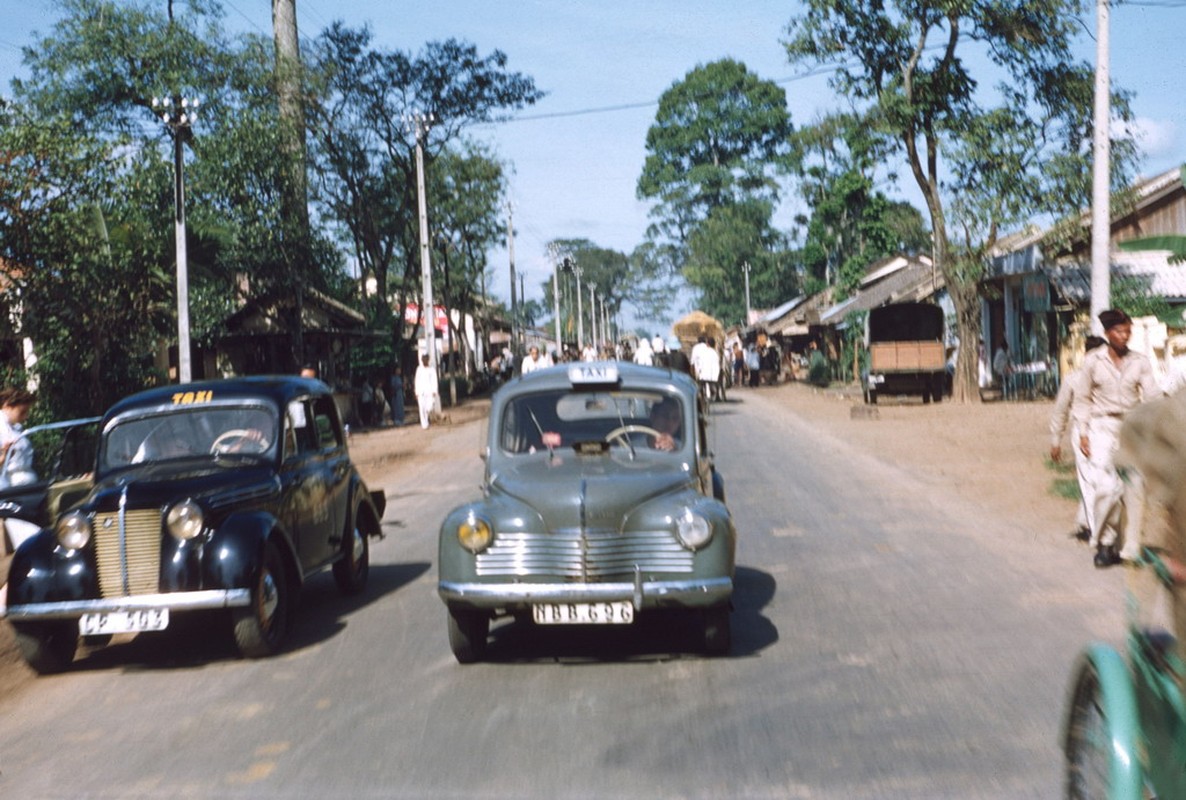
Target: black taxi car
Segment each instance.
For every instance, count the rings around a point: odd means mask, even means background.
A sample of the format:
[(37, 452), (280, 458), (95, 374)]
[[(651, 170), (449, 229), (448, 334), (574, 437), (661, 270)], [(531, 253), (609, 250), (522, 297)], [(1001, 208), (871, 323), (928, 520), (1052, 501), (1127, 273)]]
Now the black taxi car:
[(716, 655), (729, 651), (736, 534), (708, 445), (706, 408), (690, 376), (670, 369), (615, 362), (593, 362), (546, 368), (509, 382), (494, 395), (490, 412), (482, 498), (457, 507), (444, 519), (439, 534), (438, 593), (448, 609), (448, 637), (454, 657), (463, 664), (481, 659), (486, 653), (491, 619), (511, 615), (534, 625), (627, 625), (655, 609), (678, 609), (699, 617), (703, 649)]
[(355, 594), (364, 588), (369, 572), (369, 538), (380, 536), (385, 496), (368, 490), (349, 458), (343, 426), (329, 388), (320, 381), (293, 377), (251, 377), (156, 388), (120, 400), (102, 418), (91, 489), (14, 552), (8, 577), (7, 614), (24, 658), (39, 673), (58, 671), (71, 664), (80, 637), (101, 645), (113, 635), (166, 630), (174, 614), (225, 609), (239, 650), (247, 657), (266, 657), (281, 649), (303, 580), (323, 568), (330, 568), (341, 591)]

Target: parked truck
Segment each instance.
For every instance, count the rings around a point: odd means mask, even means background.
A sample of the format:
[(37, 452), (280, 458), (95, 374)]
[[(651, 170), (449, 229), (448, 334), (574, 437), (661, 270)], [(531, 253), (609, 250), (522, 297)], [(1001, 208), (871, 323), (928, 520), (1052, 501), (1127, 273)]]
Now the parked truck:
[(876, 404), (879, 395), (920, 395), (924, 402), (941, 402), (946, 386), (946, 363), (944, 338), (945, 320), (943, 311), (937, 304), (910, 302), (893, 304), (871, 309), (867, 317), (865, 342), (869, 353), (869, 369), (865, 383), (865, 402)]

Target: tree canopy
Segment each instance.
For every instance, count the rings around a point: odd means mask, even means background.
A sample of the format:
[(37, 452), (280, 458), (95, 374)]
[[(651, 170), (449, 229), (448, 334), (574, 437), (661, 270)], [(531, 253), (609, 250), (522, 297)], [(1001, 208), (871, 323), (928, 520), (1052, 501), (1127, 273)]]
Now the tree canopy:
[[(878, 5), (833, 3), (829, 0), (805, 0), (805, 10), (788, 24), (787, 51), (792, 64), (824, 65), (834, 70), (830, 82), (839, 95), (863, 105), (879, 132), (901, 154), (925, 201), (931, 222), (933, 256), (955, 305), (960, 342), (976, 343), (980, 330), (978, 284), (987, 257), (1001, 232), (1036, 215), (1064, 213), (1087, 204), (1091, 131), (1092, 67), (1075, 60), (1071, 48), (1084, 4), (1076, 0), (1035, 3), (1012, 0), (972, 0), (968, 2), (891, 0)], [(955, 386), (956, 399), (976, 400), (976, 347), (960, 347)], [(1131, 164), (1132, 143), (1115, 144), (1117, 177)], [(1129, 115), (1124, 95), (1114, 96), (1116, 115)]]

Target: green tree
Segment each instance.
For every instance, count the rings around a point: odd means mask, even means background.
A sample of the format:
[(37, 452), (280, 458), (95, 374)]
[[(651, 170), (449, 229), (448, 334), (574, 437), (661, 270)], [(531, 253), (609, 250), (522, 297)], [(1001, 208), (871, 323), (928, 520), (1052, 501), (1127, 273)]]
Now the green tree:
[(687, 255), (684, 271), (689, 283), (699, 289), (698, 307), (718, 319), (729, 322), (746, 320), (746, 304), (744, 267), (749, 265), (751, 308), (769, 308), (795, 295), (800, 289), (794, 270), (784, 268), (789, 264), (784, 237), (771, 226), (771, 206), (766, 201), (754, 200), (717, 207), (694, 231), (687, 242)]
[(738, 61), (725, 59), (696, 67), (661, 96), (656, 117), (646, 136), (647, 154), (637, 188), (639, 198), (658, 201), (652, 213), (663, 236), (683, 243), (714, 208), (742, 201), (757, 200), (774, 201), (777, 197), (777, 176), (786, 166), (791, 128), (784, 90), (773, 82), (761, 80)]
[[(1002, 232), (1036, 214), (1058, 214), (1084, 205), (1088, 199), (1092, 82), (1091, 65), (1074, 62), (1071, 49), (1083, 3), (1078, 0), (1055, 0), (1041, 4), (986, 0), (952, 3), (947, 0), (891, 1), (873, 6), (806, 0), (806, 11), (790, 21), (786, 45), (791, 63), (834, 66), (832, 86), (856, 104), (867, 104), (879, 131), (897, 145), (923, 196), (931, 222), (933, 255), (955, 306), (960, 342), (977, 342), (980, 326), (979, 280), (988, 254)], [(976, 348), (961, 347), (955, 378), (955, 398), (964, 401), (976, 400)], [(1002, 76), (994, 91), (981, 90), (973, 68), (986, 54), (990, 65), (983, 77)], [(1131, 143), (1115, 145), (1117, 181), (1131, 163)], [(1130, 115), (1123, 95), (1114, 98), (1118, 115)]]
[(371, 31), (334, 24), (318, 38), (306, 77), (311, 94), (307, 108), (313, 166), (318, 179), (316, 198), (326, 220), (340, 227), (363, 276), (375, 279), (380, 299), (396, 298), (400, 320), (407, 302), (416, 296), (420, 273), (413, 114), (430, 120), (424, 144), (427, 172), (431, 173), (433, 160), (455, 142), (468, 125), (498, 120), (508, 111), (530, 105), (542, 97), (531, 78), (507, 69), (507, 57), (500, 50), (483, 57), (472, 44), (451, 40), (428, 43), (418, 55), (373, 48)]

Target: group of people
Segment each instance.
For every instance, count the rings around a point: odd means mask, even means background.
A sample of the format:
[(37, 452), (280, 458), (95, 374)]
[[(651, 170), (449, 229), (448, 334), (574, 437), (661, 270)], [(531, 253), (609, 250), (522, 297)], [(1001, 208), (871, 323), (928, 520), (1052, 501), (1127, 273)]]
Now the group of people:
[(1140, 557), (1140, 534), (1143, 484), (1139, 473), (1119, 470), (1116, 461), (1122, 423), (1136, 406), (1179, 388), (1175, 385), (1161, 386), (1156, 379), (1149, 358), (1128, 348), (1133, 322), (1126, 312), (1112, 308), (1098, 314), (1104, 337), (1089, 337), (1082, 367), (1064, 379), (1057, 396), (1051, 419), (1051, 460), (1061, 459), (1063, 435), (1068, 430), (1073, 444), (1077, 478), (1082, 499), (1074, 535), (1094, 549), (1094, 565), (1103, 568), (1125, 562), (1137, 562)]

